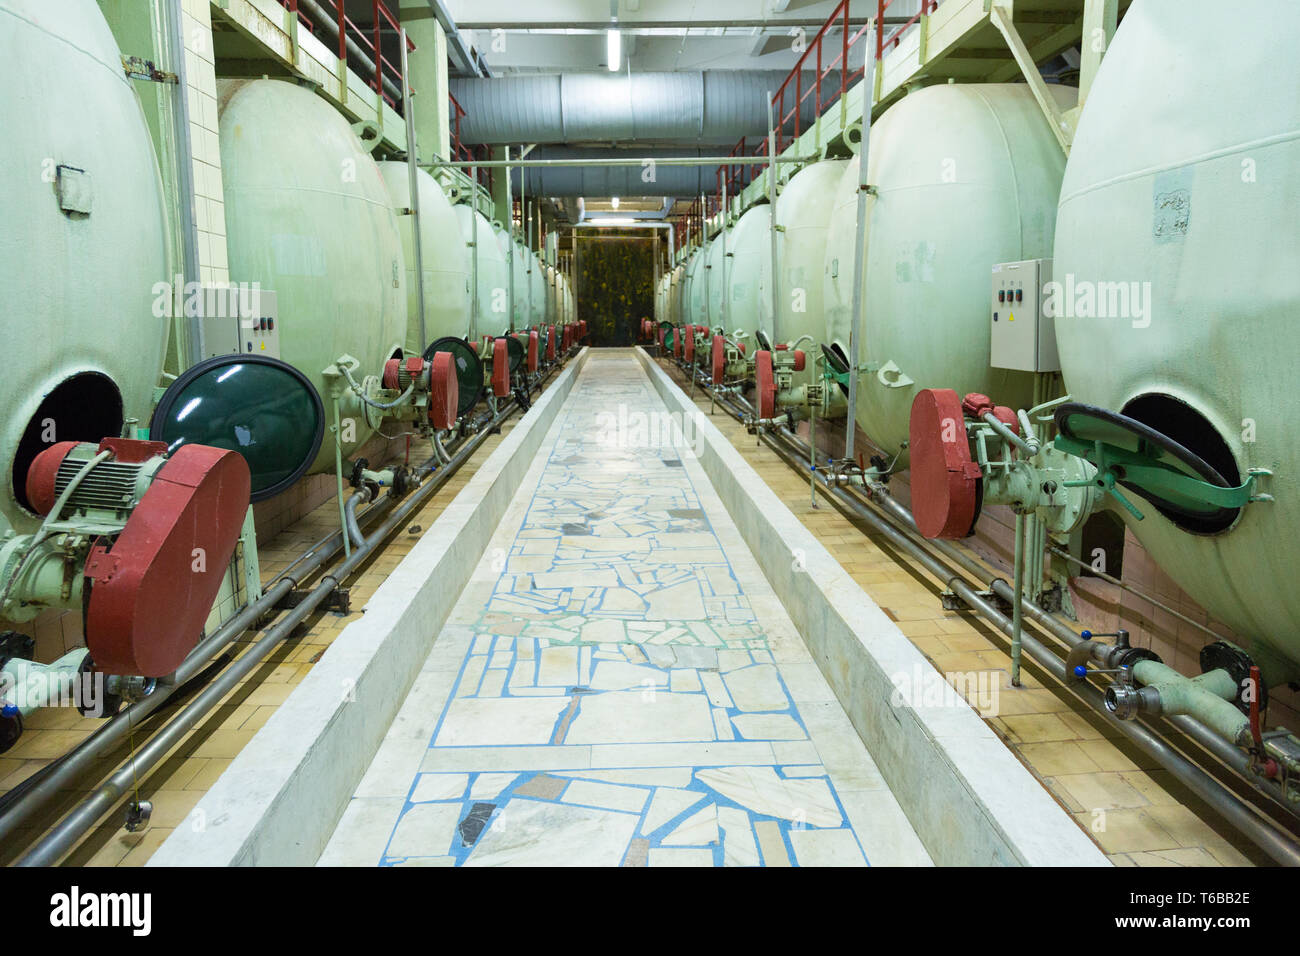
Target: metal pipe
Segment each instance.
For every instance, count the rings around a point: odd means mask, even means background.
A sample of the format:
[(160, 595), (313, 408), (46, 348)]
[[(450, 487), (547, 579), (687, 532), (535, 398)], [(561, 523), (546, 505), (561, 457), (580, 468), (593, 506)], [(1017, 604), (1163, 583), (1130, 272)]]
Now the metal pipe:
[[(1253, 809), (1206, 772), (1170, 746), (1146, 725), (1135, 720), (1119, 721), (1106, 709), (1102, 691), (1089, 683), (1068, 685), (1065, 661), (1034, 637), (1025, 633), (1021, 648), (1110, 722), (1119, 731), (1168, 770), (1280, 864), (1300, 866), (1300, 849), (1293, 837)], [(922, 565), (978, 613), (1010, 636), (1012, 622), (933, 553), (937, 551), (982, 581), (989, 573), (972, 557), (946, 542), (926, 540), (926, 546), (919, 545), (912, 535), (919, 535), (911, 516), (902, 505), (887, 496), (872, 496), (872, 508), (845, 488), (828, 483), (822, 475), (825, 491)], [(1249, 770), (1249, 756), (1189, 716), (1177, 715), (1165, 719), (1177, 729), (1182, 730), (1244, 778), (1253, 788), (1293, 814), (1297, 811), (1288, 804), (1275, 786), (1270, 792), (1263, 780)], [(1032, 601), (1023, 601), (1023, 614), (1070, 647), (1082, 640), (1076, 633)], [(805, 464), (797, 450), (804, 443), (783, 426), (774, 434), (762, 432), (759, 437), (787, 462), (798, 468)], [(994, 595), (1010, 603), (1015, 594), (1005, 580), (997, 578), (989, 586)], [(740, 419), (746, 416), (724, 397), (719, 401)], [(780, 442), (790, 445), (797, 451), (785, 451)], [(746, 410), (753, 412), (748, 404), (737, 397)]]
[(344, 507), (345, 519), (345, 528), (354, 546), (359, 548), (365, 546), (365, 537), (361, 530), (356, 518), (356, 509), (359, 504), (370, 500), (370, 489), (364, 489), (349, 497)]
[(1016, 511), (1014, 552), (1013, 559), (1013, 606), (1011, 644), (1011, 684), (1016, 687), (1021, 686), (1020, 671), (1022, 644), (1023, 594), (1024, 588), (1023, 573), (1025, 557), (1024, 541), (1025, 535), (1025, 514), (1021, 511)]
[[(508, 305), (508, 330), (514, 330), (515, 288), (513, 263), (514, 259), (514, 231), (512, 185), (510, 179), (510, 147), (505, 145), (504, 150), (505, 161), (504, 166), (506, 208), (505, 212), (507, 233)], [(493, 334), (498, 334), (494, 329)]]
[(774, 95), (768, 91), (768, 120), (769, 126), (767, 163), (768, 167), (768, 184), (770, 247), (770, 261), (772, 292), (772, 343), (774, 347), (779, 340), (778, 326), (779, 294), (778, 252), (777, 232), (778, 230), (776, 201), (777, 195), (775, 165), (778, 160), (776, 146), (776, 131), (774, 115)]
[(472, 342), (477, 341), (480, 312), (480, 305), (478, 281), (479, 244), (478, 233), (478, 226), (479, 214), (477, 206), (477, 167), (471, 165), (469, 175), (474, 184), (470, 205), (472, 258), (471, 265), (471, 284), (472, 296), (471, 305), (470, 328), (467, 339)]
[[(172, 675), (159, 681), (152, 694), (127, 706), (77, 746), (0, 797), (0, 841), (5, 840), (120, 745), (140, 724), (211, 664), (215, 656), (276, 607), (287, 594), (318, 571), (345, 546), (342, 530), (326, 535), (293, 561), (257, 601), (249, 604), (198, 644)], [(391, 508), (395, 499), (386, 495), (357, 516), (358, 525), (367, 525)], [(481, 428), (474, 438), (458, 440), (455, 456), (471, 453), (488, 433)], [(434, 471), (432, 461), (417, 467), (414, 477), (421, 478)], [(449, 474), (460, 464), (446, 469)], [(514, 410), (511, 404), (504, 414)]]
[[(1146, 727), (1133, 721), (1122, 721), (1111, 716), (1105, 707), (1102, 692), (1090, 683), (1070, 687), (1131, 741), (1155, 758), (1178, 779), (1233, 824), (1277, 862), (1290, 866), (1300, 866), (1300, 848), (1292, 837), (1244, 803), (1234, 794), (1202, 769), (1173, 749)], [(1010, 637), (1012, 622), (973, 588), (966, 580), (882, 516), (838, 486), (830, 486), (828, 491), (897, 547), (918, 562), (988, 621)], [(1025, 634), (1021, 636), (1023, 650), (1053, 676), (1064, 683), (1067, 674), (1063, 660), (1032, 636)], [(774, 443), (768, 444), (780, 453)]]
[[(849, 347), (849, 376), (848, 403), (849, 413), (845, 437), (845, 459), (852, 463), (855, 459), (856, 426), (855, 421), (859, 383), (860, 344), (863, 303), (862, 289), (864, 264), (866, 250), (868, 217), (867, 198), (871, 190), (868, 183), (871, 110), (865, 109), (863, 113), (859, 151), (859, 173), (856, 199), (855, 246), (851, 321)], [(875, 60), (868, 55), (863, 90), (872, 90)], [(865, 49), (870, 49), (874, 38), (869, 35)]]
[[(298, 584), (311, 576), (343, 548), (342, 531), (335, 531), (324, 537), (286, 568), (257, 601), (244, 608), (196, 646), (173, 674), (159, 682), (152, 694), (127, 706), (69, 752), (37, 772), (0, 798), (0, 843), (8, 838), (46, 804), (77, 781), (86, 771), (113, 751), (151, 714), (158, 709), (183, 686), (211, 663), (216, 654), (232, 643), (267, 613)], [(391, 507), (392, 503), (386, 496), (362, 513), (358, 520), (365, 525)]]
[[(430, 344), (427, 338), (425, 306), (420, 204), (418, 182), (418, 149), (414, 121), (414, 109), (403, 108), (406, 131), (407, 161), (416, 271), (418, 328), (420, 348), (425, 348)], [(407, 41), (405, 28), (399, 28), (399, 36), (403, 82), (405, 88), (403, 104), (411, 103)]]
[[(322, 577), (316, 587), (207, 686), (87, 799), (75, 808), (18, 861), (19, 866), (45, 866), (55, 864), (90, 829), (128, 793), (136, 780), (162, 759), (216, 705), (346, 579), (367, 559), (376, 547), (455, 472), (492, 431), (492, 427), (481, 430), (458, 451), (456, 464), (434, 471), (431, 479), (396, 505), (381, 526), (337, 568)], [(493, 428), (511, 414), (516, 406), (510, 401), (491, 421)]]
[(425, 168), (458, 167), (498, 168), (565, 167), (646, 166), (651, 163), (660, 166), (724, 166), (728, 165), (785, 163), (804, 164), (817, 160), (815, 156), (794, 156), (746, 157), (740, 156), (698, 157), (684, 156), (647, 158), (641, 157), (569, 158), (501, 160), (438, 160), (422, 164)]

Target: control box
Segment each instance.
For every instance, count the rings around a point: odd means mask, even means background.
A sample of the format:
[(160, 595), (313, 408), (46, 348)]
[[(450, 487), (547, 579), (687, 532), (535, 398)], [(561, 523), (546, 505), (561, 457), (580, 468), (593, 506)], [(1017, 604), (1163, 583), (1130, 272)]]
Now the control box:
[(277, 293), (242, 284), (227, 286), (205, 286), (202, 291), (201, 319), (203, 326), (203, 344), (204, 358), (228, 355), (234, 353), (280, 358)]
[(1052, 259), (1035, 259), (993, 265), (992, 273), (990, 312), (991, 332), (990, 366), (996, 368), (1033, 372), (1060, 371), (1054, 318), (1043, 314), (1044, 289), (1052, 280)]

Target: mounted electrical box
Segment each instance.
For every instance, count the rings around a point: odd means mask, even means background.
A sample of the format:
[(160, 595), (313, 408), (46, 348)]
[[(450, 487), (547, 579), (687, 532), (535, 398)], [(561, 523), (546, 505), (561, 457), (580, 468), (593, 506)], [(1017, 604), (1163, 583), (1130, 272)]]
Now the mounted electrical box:
[(204, 340), (204, 359), (235, 353), (280, 358), (277, 293), (240, 284), (228, 287), (204, 286), (202, 300), (202, 317)]
[(1036, 259), (994, 265), (992, 271), (991, 296), (991, 344), (990, 365), (995, 368), (1034, 372), (1060, 371), (1056, 340), (1054, 318), (1043, 314), (1043, 289), (1052, 279), (1052, 259)]

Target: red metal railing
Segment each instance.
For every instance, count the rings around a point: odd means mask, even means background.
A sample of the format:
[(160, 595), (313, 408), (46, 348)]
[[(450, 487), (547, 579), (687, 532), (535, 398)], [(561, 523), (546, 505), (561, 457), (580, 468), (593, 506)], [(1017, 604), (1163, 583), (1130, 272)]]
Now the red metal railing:
[[(373, 74), (368, 79), (369, 85), (383, 97), (384, 102), (395, 109), (400, 99), (389, 95), (385, 88), (384, 80), (389, 80), (399, 90), (404, 90), (400, 48), (395, 62), (385, 57), (383, 40), (385, 33), (400, 34), (400, 23), (382, 0), (371, 0), (372, 22), (368, 29), (358, 26), (346, 14), (344, 0), (319, 0), (322, 6), (333, 13), (332, 21), (337, 30), (337, 53), (341, 62), (347, 63), (348, 57), (347, 42), (350, 38), (362, 52), (363, 58), (368, 59)], [(315, 25), (307, 15), (299, 9), (298, 0), (279, 0), (280, 4), (292, 13), (315, 34)], [(415, 45), (407, 38), (407, 52), (415, 50)]]
[[(820, 116), (843, 96), (850, 86), (865, 75), (865, 66), (849, 69), (849, 50), (860, 42), (871, 22), (864, 23), (854, 33), (849, 20), (849, 0), (841, 0), (827, 20), (814, 36), (774, 95), (775, 131), (775, 148), (778, 155), (801, 135), (805, 104), (812, 97), (816, 116)], [(719, 167), (717, 174), (717, 195), (720, 201), (724, 174), (726, 178), (728, 196), (733, 196), (762, 173), (762, 167), (751, 164), (736, 164)], [(882, 30), (877, 30), (875, 58), (878, 64), (887, 46), (897, 47), (904, 32), (938, 7), (938, 0), (921, 0), (918, 13), (899, 26), (887, 38)], [(747, 138), (742, 138), (727, 156), (762, 156), (769, 148), (767, 137), (761, 137), (751, 148)], [(803, 75), (811, 58), (815, 66), (815, 81), (805, 91)], [(895, 0), (877, 0), (876, 22), (883, 25), (885, 11)], [(839, 52), (827, 63), (824, 48), (828, 40)], [(837, 68), (839, 72), (838, 90), (833, 82), (827, 91), (826, 78)], [(786, 92), (793, 95), (793, 105), (786, 110)], [(829, 33), (839, 25), (839, 38), (829, 38)]]
[[(452, 160), (470, 162), (477, 160), (491, 158), (488, 146), (476, 146), (463, 143), (461, 139), (461, 121), (467, 114), (454, 95), (449, 92), (450, 147)], [(479, 183), (485, 186), (490, 186), (490, 177), (487, 169), (477, 168), (476, 177)], [(469, 176), (469, 169), (463, 171)]]

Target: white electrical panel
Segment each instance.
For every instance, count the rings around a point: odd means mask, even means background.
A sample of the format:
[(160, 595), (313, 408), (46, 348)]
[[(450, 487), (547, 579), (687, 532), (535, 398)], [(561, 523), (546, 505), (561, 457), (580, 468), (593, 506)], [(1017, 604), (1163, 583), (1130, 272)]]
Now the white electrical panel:
[(280, 355), (276, 293), (242, 284), (228, 287), (218, 286), (204, 286), (202, 297), (203, 350), (205, 358), (233, 354), (254, 354), (278, 359)]
[(1056, 340), (1054, 318), (1043, 314), (1044, 287), (1052, 281), (1052, 259), (1036, 259), (994, 265), (992, 271), (991, 298), (991, 344), (990, 365), (995, 368), (1034, 372), (1052, 372), (1060, 369)]

